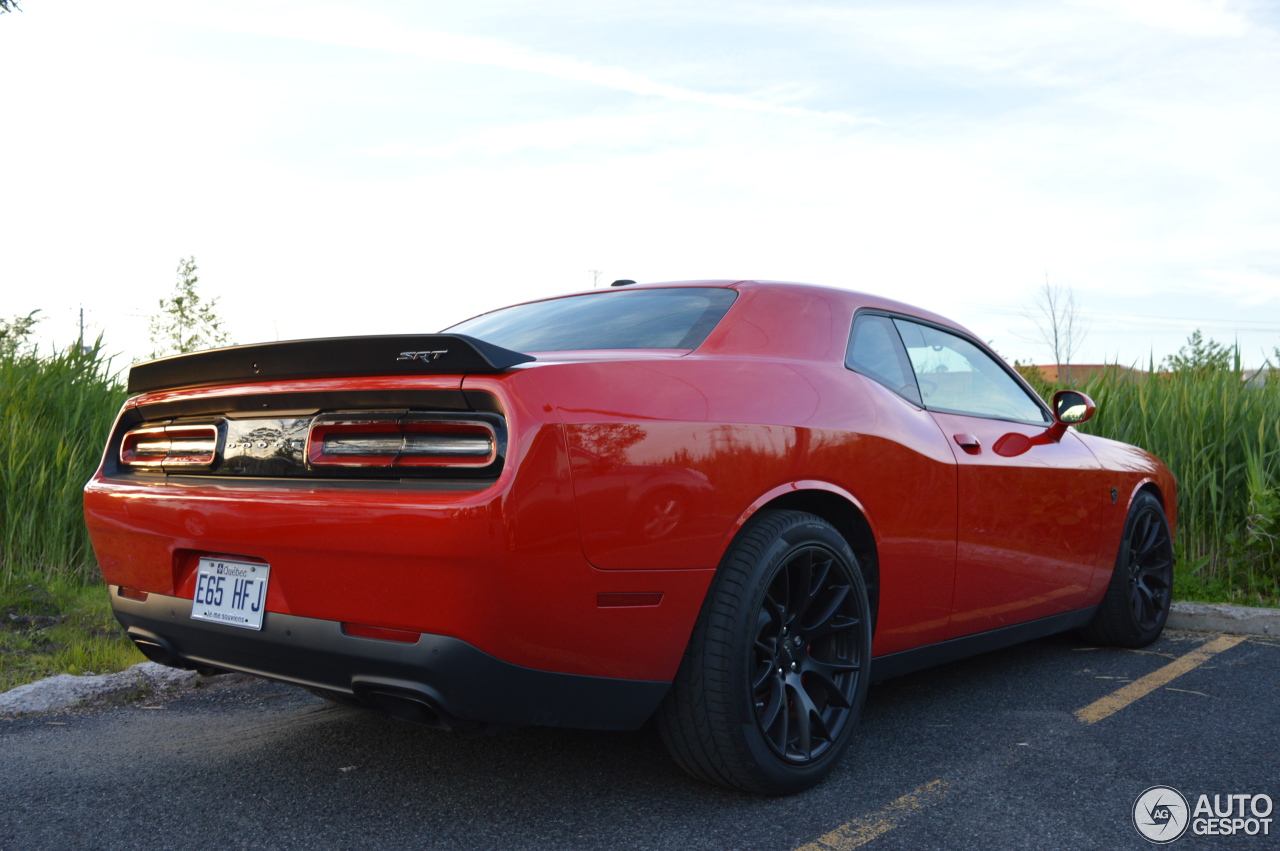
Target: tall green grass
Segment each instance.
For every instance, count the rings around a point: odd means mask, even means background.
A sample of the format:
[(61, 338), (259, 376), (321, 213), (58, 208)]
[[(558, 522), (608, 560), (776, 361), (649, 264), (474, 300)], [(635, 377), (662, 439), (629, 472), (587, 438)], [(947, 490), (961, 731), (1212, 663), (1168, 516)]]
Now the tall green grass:
[[(1097, 402), (1097, 415), (1079, 430), (1139, 446), (1157, 454), (1171, 469), (1178, 480), (1178, 524), (1176, 544), (1180, 555), (1180, 589), (1199, 585), (1212, 597), (1247, 603), (1280, 603), (1280, 542), (1271, 536), (1280, 531), (1280, 382), (1274, 376), (1265, 386), (1246, 386), (1236, 355), (1235, 369), (1183, 370), (1170, 373), (1109, 371), (1081, 383), (1080, 389)], [(1034, 374), (1028, 377), (1048, 399), (1054, 389)]]
[(74, 349), (42, 358), (33, 353), (6, 353), (0, 356), (0, 586), (41, 576), (85, 582), (96, 578), (96, 569), (83, 518), (82, 488), (97, 466), (113, 420), (127, 394), (111, 372), (109, 360), (103, 356), (100, 342), (88, 351)]

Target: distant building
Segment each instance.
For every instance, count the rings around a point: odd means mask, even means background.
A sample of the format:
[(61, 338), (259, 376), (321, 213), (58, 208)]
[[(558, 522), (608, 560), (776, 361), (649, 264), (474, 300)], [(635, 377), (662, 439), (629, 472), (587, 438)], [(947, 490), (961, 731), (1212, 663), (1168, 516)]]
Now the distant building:
[(1068, 383), (1068, 375), (1071, 382), (1079, 384), (1087, 382), (1101, 376), (1109, 374), (1119, 377), (1128, 377), (1135, 380), (1146, 375), (1145, 371), (1114, 364), (1074, 364), (1061, 366), (1054, 364), (1035, 366), (1045, 381), (1054, 384)]
[[(1135, 381), (1148, 375), (1148, 371), (1112, 364), (1073, 364), (1068, 366), (1048, 365), (1036, 365), (1032, 368), (1038, 370), (1043, 380), (1051, 384), (1060, 384), (1073, 383), (1079, 385), (1108, 374)], [(1244, 369), (1240, 374), (1244, 383), (1251, 387), (1261, 387), (1269, 383), (1280, 382), (1280, 368), (1267, 366), (1259, 369)], [(1171, 373), (1161, 371), (1157, 375), (1170, 375)]]
[(1280, 382), (1280, 368), (1268, 366), (1263, 368), (1243, 370), (1243, 378), (1246, 385), (1250, 387), (1261, 387), (1271, 383)]

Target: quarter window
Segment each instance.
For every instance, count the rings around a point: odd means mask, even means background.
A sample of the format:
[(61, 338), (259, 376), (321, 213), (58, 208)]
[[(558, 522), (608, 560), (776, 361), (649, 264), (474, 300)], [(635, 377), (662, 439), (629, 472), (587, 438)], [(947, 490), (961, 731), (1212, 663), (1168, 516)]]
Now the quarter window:
[(924, 407), (908, 357), (892, 321), (889, 317), (873, 314), (861, 314), (855, 321), (851, 339), (846, 356), (846, 366), (882, 384), (915, 404)]
[(1026, 422), (1047, 423), (1048, 418), (1043, 409), (1000, 363), (976, 345), (960, 336), (933, 327), (899, 319), (894, 319), (914, 371), (925, 408), (947, 412)]

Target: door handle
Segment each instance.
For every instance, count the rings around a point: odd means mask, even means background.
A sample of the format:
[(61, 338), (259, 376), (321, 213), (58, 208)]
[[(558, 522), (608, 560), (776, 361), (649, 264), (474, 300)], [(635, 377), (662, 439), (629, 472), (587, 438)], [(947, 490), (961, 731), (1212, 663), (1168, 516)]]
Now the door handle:
[(953, 435), (953, 438), (959, 446), (967, 450), (971, 450), (975, 451), (980, 450), (980, 440), (975, 436), (968, 433), (958, 433)]

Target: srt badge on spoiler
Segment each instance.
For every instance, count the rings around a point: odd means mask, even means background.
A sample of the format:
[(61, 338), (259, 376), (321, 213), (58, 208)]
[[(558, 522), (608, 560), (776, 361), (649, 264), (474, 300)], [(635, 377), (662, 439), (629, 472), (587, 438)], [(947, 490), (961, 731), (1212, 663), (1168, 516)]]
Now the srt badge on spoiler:
[(426, 362), (434, 361), (447, 354), (449, 350), (440, 350), (436, 351), (401, 352), (397, 359), (399, 361), (407, 361), (420, 360)]

